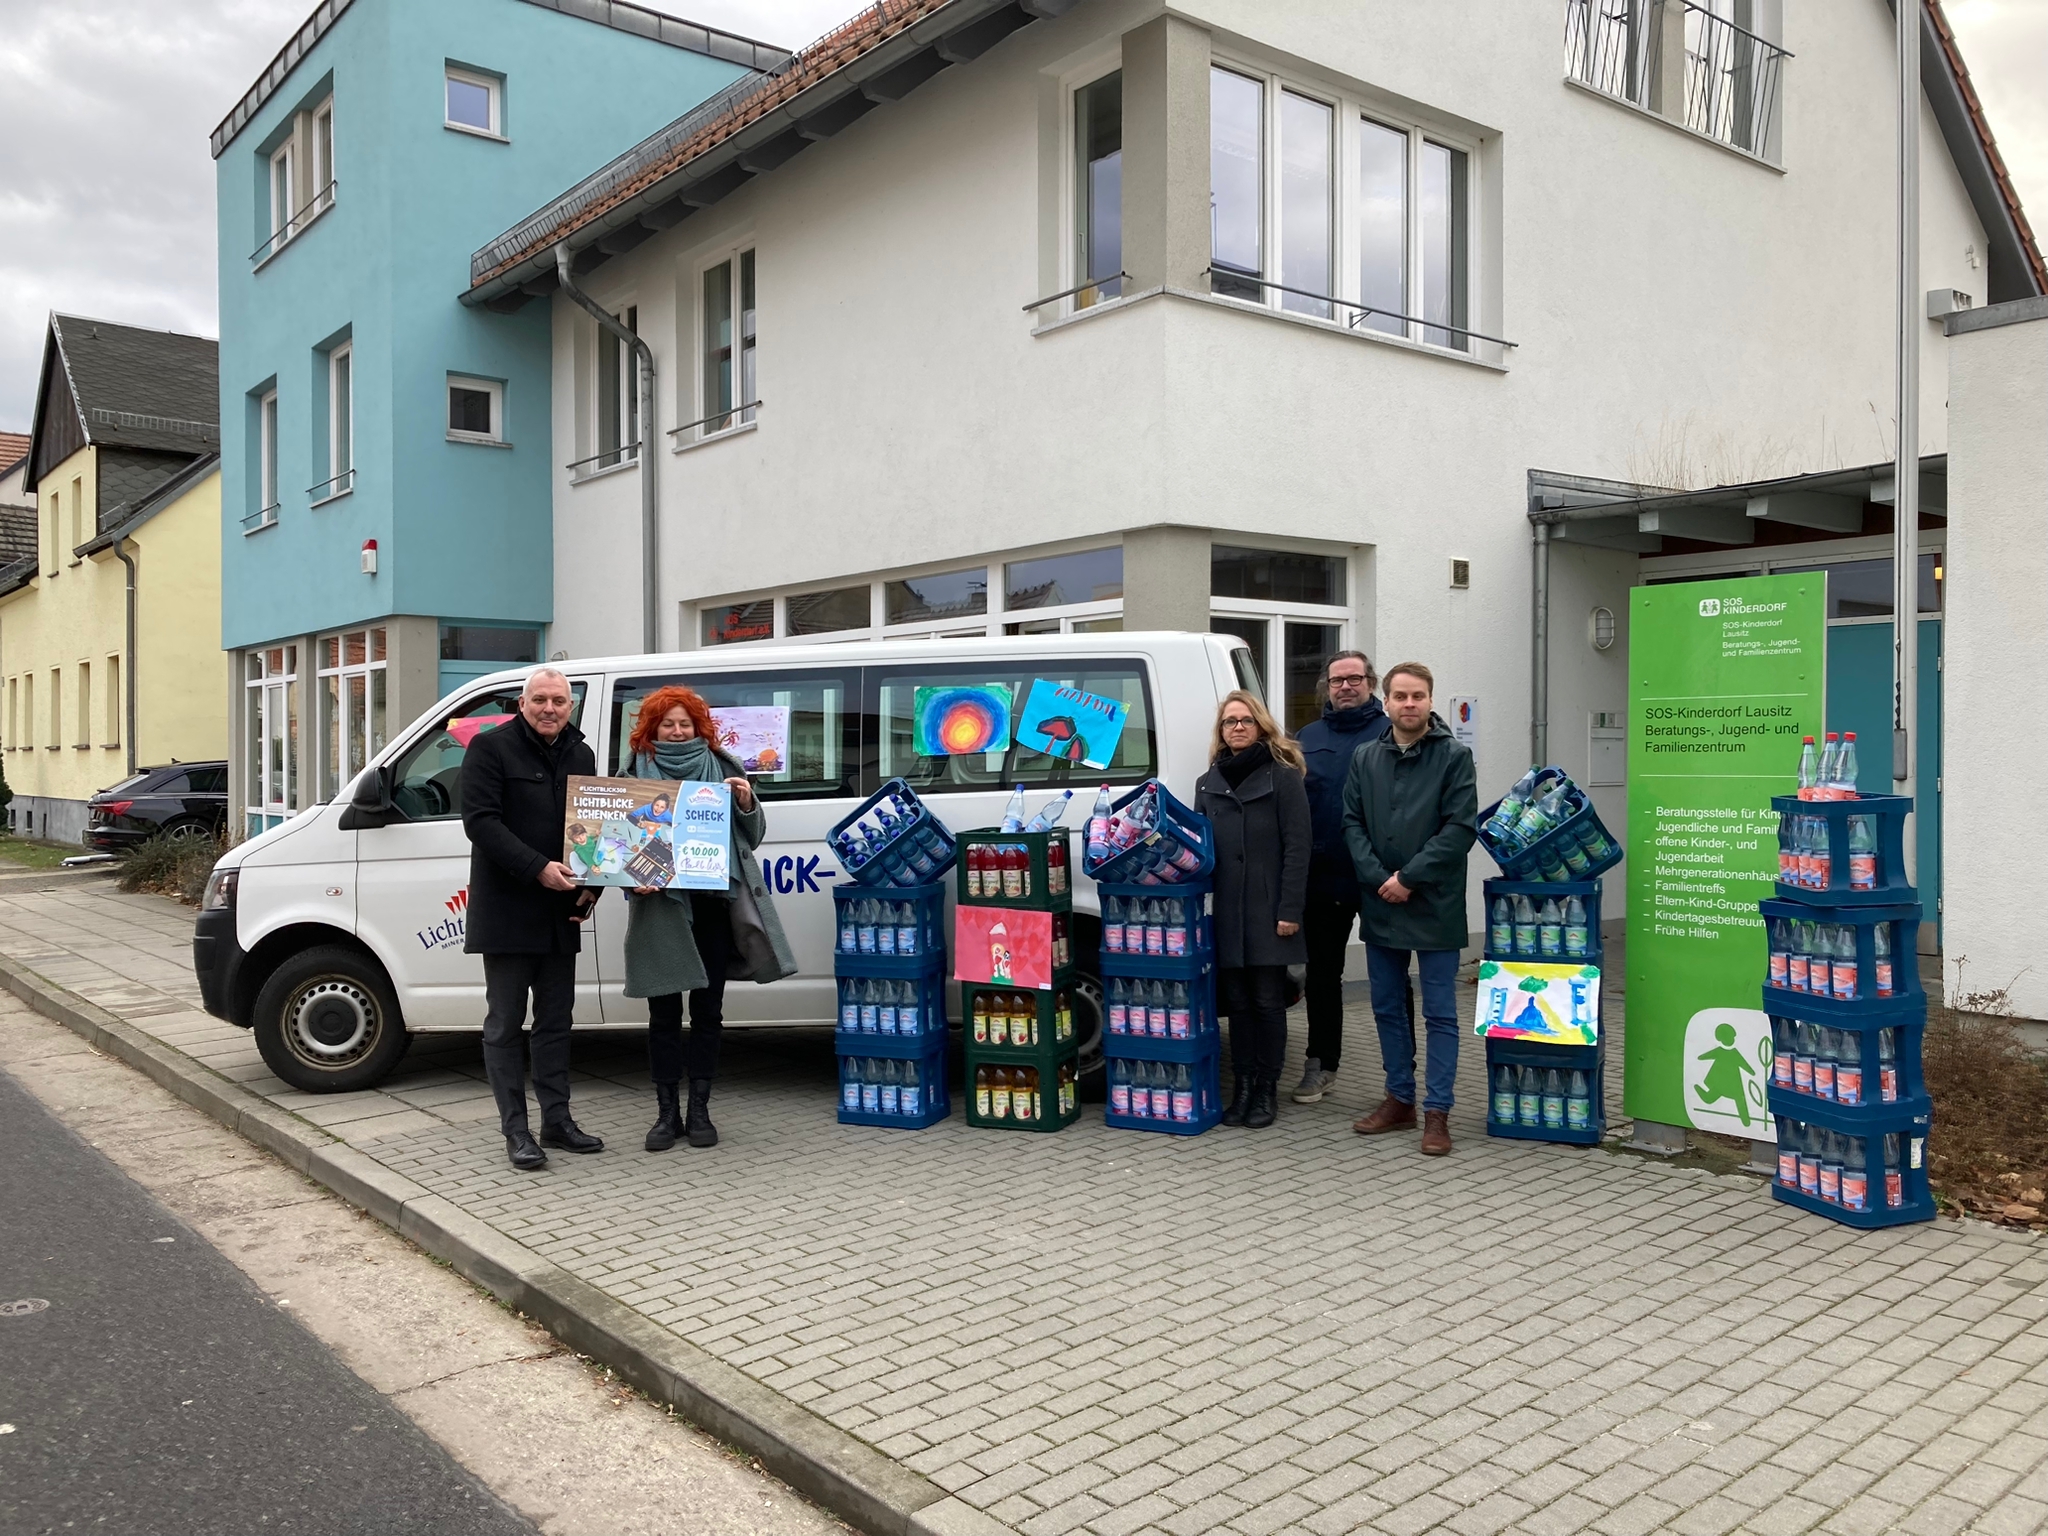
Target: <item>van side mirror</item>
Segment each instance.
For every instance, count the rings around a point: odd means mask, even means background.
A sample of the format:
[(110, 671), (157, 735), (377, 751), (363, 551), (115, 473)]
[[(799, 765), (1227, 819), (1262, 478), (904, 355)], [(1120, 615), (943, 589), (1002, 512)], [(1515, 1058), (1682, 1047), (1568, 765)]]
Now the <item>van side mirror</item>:
[(387, 764), (359, 777), (348, 805), (341, 814), (338, 825), (343, 831), (380, 828), (407, 819), (395, 804), (393, 797), (393, 767)]

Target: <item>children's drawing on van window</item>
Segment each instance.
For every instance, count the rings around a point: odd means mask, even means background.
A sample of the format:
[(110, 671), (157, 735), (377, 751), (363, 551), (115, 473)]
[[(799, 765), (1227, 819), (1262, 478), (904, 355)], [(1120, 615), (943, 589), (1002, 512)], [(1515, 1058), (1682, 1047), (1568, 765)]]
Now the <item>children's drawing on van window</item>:
[(1008, 684), (990, 684), (974, 686), (917, 687), (913, 696), (914, 750), (921, 757), (956, 756), (1004, 752), (1011, 743), (1013, 694)]
[(1040, 678), (1032, 683), (1017, 723), (1016, 738), (1019, 745), (1065, 762), (1105, 770), (1114, 758), (1130, 713), (1127, 703), (1090, 692), (1071, 684)]
[(718, 731), (718, 745), (738, 760), (746, 773), (772, 775), (788, 773), (791, 708), (783, 705), (751, 706), (711, 706), (711, 714)]
[(515, 716), (509, 714), (483, 714), (449, 719), (446, 727), (448, 735), (465, 750), (472, 744), (477, 736), (511, 720)]

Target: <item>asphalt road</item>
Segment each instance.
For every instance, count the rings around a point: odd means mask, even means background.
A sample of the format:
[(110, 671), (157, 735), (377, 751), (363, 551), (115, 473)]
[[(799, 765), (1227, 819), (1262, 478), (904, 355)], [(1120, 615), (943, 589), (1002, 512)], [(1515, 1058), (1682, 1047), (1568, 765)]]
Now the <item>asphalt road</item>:
[(0, 1072), (0, 1532), (147, 1531), (177, 1536), (219, 1532), (342, 1533), (532, 1533), (534, 1529), (251, 1284), (241, 1271)]

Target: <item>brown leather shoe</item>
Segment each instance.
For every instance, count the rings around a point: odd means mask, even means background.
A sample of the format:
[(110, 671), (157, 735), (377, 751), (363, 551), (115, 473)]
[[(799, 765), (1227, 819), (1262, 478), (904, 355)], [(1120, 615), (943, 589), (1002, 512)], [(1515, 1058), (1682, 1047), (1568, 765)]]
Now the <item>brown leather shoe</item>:
[(1416, 1123), (1415, 1106), (1388, 1095), (1370, 1115), (1355, 1122), (1352, 1129), (1360, 1135), (1379, 1135), (1406, 1128), (1412, 1128)]
[(1424, 1112), (1424, 1126), (1421, 1141), (1421, 1152), (1427, 1156), (1446, 1156), (1452, 1151), (1452, 1142), (1448, 1131), (1447, 1111), (1429, 1110)]

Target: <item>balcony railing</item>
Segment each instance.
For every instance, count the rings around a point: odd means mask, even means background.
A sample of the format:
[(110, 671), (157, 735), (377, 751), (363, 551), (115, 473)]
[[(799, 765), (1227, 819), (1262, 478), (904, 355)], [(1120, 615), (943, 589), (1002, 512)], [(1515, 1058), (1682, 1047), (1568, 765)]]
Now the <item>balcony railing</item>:
[(338, 180), (330, 180), (261, 245), (251, 254), (250, 261), (255, 266), (261, 267), (335, 204), (338, 193)]
[(607, 450), (567, 465), (573, 483), (621, 466), (638, 462), (640, 444), (635, 442)]
[(668, 435), (679, 440), (673, 445), (676, 449), (733, 432), (756, 423), (758, 410), (764, 402), (758, 398), (669, 430)]
[(274, 502), (268, 505), (245, 514), (240, 520), (244, 534), (249, 535), (277, 524), (280, 505)]
[[(1760, 158), (1774, 159), (1784, 61), (1793, 56), (1735, 19), (1748, 14), (1747, 0), (1567, 0), (1565, 45), (1567, 78), (1600, 92), (1661, 115), (1701, 135)], [(1682, 54), (1666, 56), (1666, 41), (1682, 44)], [(1682, 72), (1667, 72), (1667, 62), (1682, 65)]]
[(356, 470), (351, 467), (308, 489), (311, 506), (318, 506), (353, 492)]

